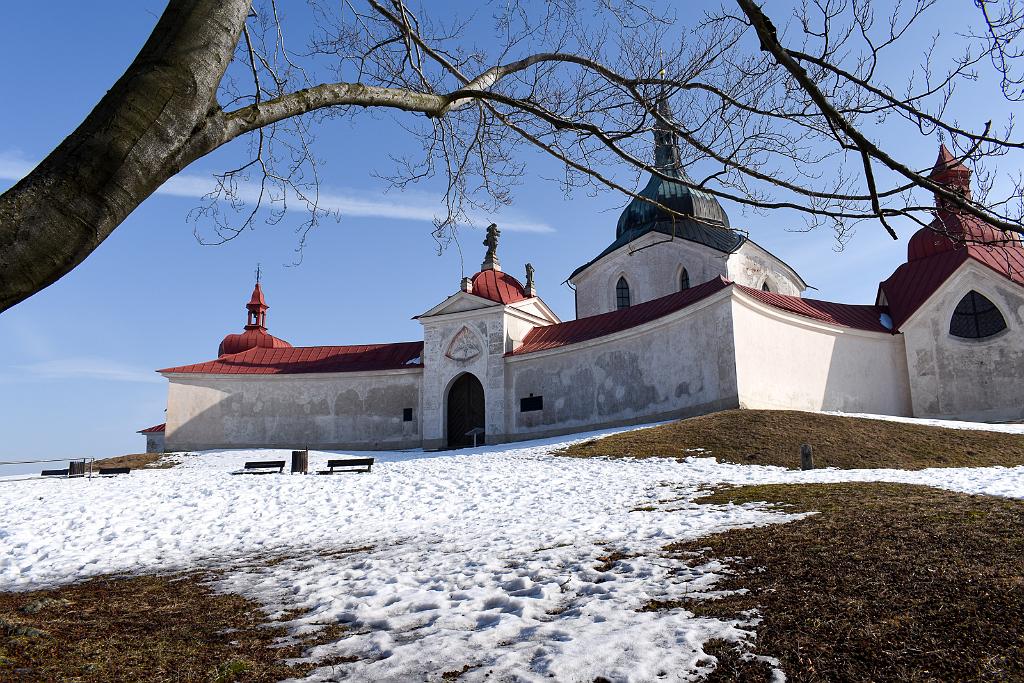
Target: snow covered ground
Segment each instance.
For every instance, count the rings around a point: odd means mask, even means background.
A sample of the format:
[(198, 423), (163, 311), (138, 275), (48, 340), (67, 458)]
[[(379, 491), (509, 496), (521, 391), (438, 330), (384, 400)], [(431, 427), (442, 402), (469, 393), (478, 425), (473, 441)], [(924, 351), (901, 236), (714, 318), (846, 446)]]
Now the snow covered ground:
[[(590, 681), (599, 676), (618, 681), (690, 680), (711, 668), (701, 644), (712, 638), (749, 638), (757, 620), (744, 624), (697, 617), (686, 611), (638, 612), (647, 601), (713, 594), (722, 566), (715, 562), (689, 569), (659, 552), (665, 544), (736, 527), (785, 522), (798, 516), (759, 506), (707, 505), (697, 499), (700, 488), (730, 483), (893, 481), (920, 483), (965, 492), (1024, 497), (1024, 468), (944, 469), (917, 471), (871, 470), (794, 472), (779, 468), (720, 464), (707, 457), (687, 461), (574, 459), (550, 455), (568, 439), (472, 449), (457, 453), (379, 453), (372, 474), (333, 476), (231, 476), (247, 460), (287, 457), (284, 451), (221, 451), (186, 457), (175, 469), (142, 471), (111, 479), (0, 482), (0, 591), (64, 582), (102, 573), (217, 567), (225, 569), (219, 587), (258, 599), (275, 618), (296, 607), (306, 614), (287, 623), (297, 637), (328, 623), (349, 627), (342, 640), (313, 649), (315, 660), (356, 655), (358, 662), (317, 669), (311, 680), (438, 680), (442, 673), (470, 667), (459, 680)], [(311, 466), (322, 466), (331, 453), (311, 453)], [(622, 559), (604, 561), (612, 552)]]

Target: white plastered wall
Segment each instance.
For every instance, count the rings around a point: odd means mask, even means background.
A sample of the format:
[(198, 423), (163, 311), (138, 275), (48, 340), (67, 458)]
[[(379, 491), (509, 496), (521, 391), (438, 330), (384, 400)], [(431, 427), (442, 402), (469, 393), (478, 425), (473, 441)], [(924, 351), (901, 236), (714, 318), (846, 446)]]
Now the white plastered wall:
[[(727, 289), (691, 307), (639, 327), (561, 348), (506, 358), (506, 404), (507, 430), (511, 438), (519, 439), (561, 434), (588, 429), (679, 417), (737, 407), (732, 320)], [(543, 397), (543, 410), (520, 413), (520, 399), (531, 395)]]
[[(420, 396), (422, 368), (372, 372), (287, 375), (219, 375), (169, 374), (166, 448), (171, 451), (250, 447), (391, 449), (417, 447), (421, 441), (421, 419)], [(413, 421), (405, 422), (402, 413), (407, 408), (413, 409)]]
[(820, 323), (766, 306), (734, 290), (733, 304), (738, 392), (741, 407), (755, 409), (834, 410), (907, 416), (911, 414), (910, 392), (903, 336), (857, 330)]
[[(980, 263), (967, 261), (900, 327), (905, 337), (915, 416), (984, 421), (1024, 420), (1024, 289)], [(949, 334), (950, 319), (957, 304), (971, 290), (977, 291), (997, 306), (1007, 325), (1006, 330), (987, 339), (962, 339)]]

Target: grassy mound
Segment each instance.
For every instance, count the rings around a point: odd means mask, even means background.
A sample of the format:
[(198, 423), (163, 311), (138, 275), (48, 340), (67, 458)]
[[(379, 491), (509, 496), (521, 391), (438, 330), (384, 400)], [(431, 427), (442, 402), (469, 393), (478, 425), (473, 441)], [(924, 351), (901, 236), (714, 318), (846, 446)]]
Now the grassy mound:
[(238, 596), (214, 593), (197, 574), (175, 576), (103, 577), (72, 585), (26, 593), (0, 593), (0, 681), (186, 682), (277, 681), (306, 674), (313, 666), (288, 666), (283, 659), (299, 656), (309, 644), (279, 646), (278, 639), (287, 634), (282, 627), (265, 624), (268, 620), (255, 603)]
[(165, 469), (173, 467), (177, 464), (175, 460), (162, 460), (166, 454), (160, 453), (139, 453), (100, 459), (94, 462), (94, 467), (129, 467), (132, 469)]
[[(731, 531), (670, 546), (667, 550), (691, 562), (707, 556), (727, 558), (735, 571), (722, 586), (748, 592), (712, 601), (650, 604), (648, 610), (684, 608), (701, 615), (732, 617), (754, 608), (763, 619), (757, 626), (753, 653), (778, 658), (789, 681), (1024, 681), (1024, 502), (968, 495), (903, 484), (849, 483), (839, 484), (751, 486), (718, 491), (705, 501), (710, 503), (768, 501), (821, 512), (792, 523)], [(766, 665), (745, 659), (732, 647), (719, 642), (711, 651), (720, 661), (710, 681), (768, 680)]]
[[(962, 430), (878, 420), (793, 411), (731, 410), (693, 418), (651, 428), (626, 432), (572, 446), (562, 451), (563, 455), (582, 457), (685, 457), (695, 455), (711, 455), (724, 462), (799, 468), (799, 450), (802, 443), (813, 445), (815, 467), (920, 469), (931, 467), (1015, 466), (1024, 464), (1024, 436), (972, 430)], [(706, 449), (703, 454), (692, 449)]]

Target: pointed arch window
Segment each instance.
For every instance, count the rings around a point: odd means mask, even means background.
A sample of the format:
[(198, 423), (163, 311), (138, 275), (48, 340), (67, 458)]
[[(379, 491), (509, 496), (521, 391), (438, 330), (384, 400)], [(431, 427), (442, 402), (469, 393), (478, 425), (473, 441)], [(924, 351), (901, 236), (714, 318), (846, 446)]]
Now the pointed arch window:
[(770, 292), (772, 291), (767, 281), (767, 280), (761, 285), (761, 290), (765, 292)]
[(973, 290), (962, 298), (954, 310), (950, 322), (950, 335), (970, 339), (979, 339), (992, 336), (1007, 328), (1005, 320), (996, 306), (988, 298)]
[(687, 269), (683, 267), (680, 274), (680, 280), (679, 285), (680, 291), (688, 289), (690, 286), (690, 281)]
[(620, 277), (616, 285), (616, 306), (619, 310), (630, 307), (631, 303), (630, 289), (628, 284), (624, 277)]

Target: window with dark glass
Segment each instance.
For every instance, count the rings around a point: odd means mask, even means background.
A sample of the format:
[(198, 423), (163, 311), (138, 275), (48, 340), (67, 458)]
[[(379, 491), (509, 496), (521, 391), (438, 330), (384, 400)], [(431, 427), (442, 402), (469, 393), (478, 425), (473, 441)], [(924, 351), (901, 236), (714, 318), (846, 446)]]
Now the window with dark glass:
[(954, 310), (950, 322), (950, 334), (961, 338), (978, 339), (992, 336), (1006, 329), (1006, 323), (1001, 313), (991, 301), (977, 292), (972, 290), (962, 298)]
[(413, 419), (413, 408), (403, 408), (403, 422), (411, 422)]
[(690, 287), (690, 283), (689, 276), (687, 270), (683, 268), (680, 275), (680, 291), (688, 289)]
[(624, 278), (620, 277), (616, 285), (616, 301), (617, 309), (623, 309), (628, 307), (631, 305), (630, 296), (630, 289), (628, 284)]
[(530, 412), (543, 410), (543, 396), (535, 396), (531, 394), (529, 397), (520, 398), (520, 412)]

